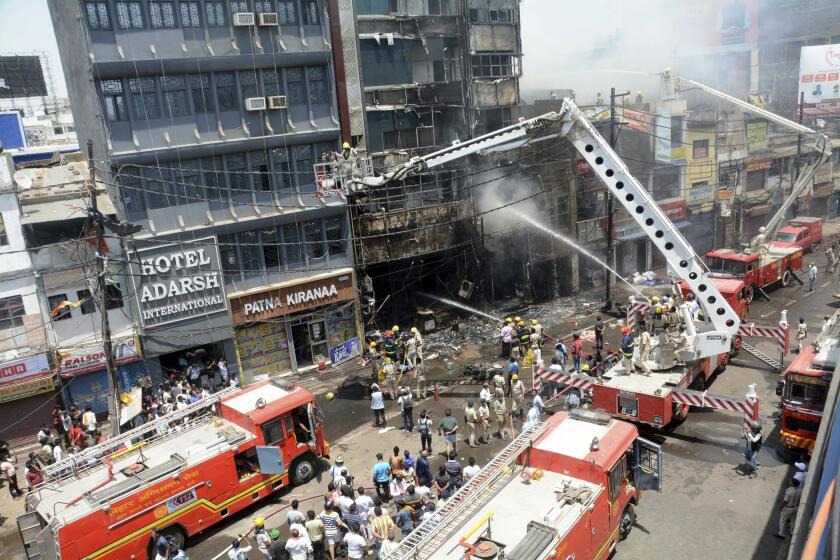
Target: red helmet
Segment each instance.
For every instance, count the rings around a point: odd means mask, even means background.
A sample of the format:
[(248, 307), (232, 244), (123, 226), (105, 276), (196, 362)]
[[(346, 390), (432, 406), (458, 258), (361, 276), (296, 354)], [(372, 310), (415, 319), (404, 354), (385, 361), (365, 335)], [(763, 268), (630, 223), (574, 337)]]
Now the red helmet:
[(631, 331), (632, 330), (628, 327), (626, 326), (622, 328), (622, 334), (626, 335), (630, 333)]

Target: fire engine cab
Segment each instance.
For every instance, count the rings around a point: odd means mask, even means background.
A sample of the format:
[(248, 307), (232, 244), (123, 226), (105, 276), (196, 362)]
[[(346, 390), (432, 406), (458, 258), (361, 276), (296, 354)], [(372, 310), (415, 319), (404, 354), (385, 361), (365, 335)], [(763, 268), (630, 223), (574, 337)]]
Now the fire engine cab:
[(803, 268), (803, 249), (795, 246), (782, 247), (773, 245), (766, 245), (763, 251), (756, 252), (748, 250), (739, 252), (731, 249), (720, 249), (712, 251), (706, 254), (705, 261), (709, 269), (709, 276), (716, 278), (732, 278), (739, 279), (746, 285), (746, 297), (748, 303), (752, 301), (757, 290), (766, 298), (764, 289), (778, 282), (784, 287), (788, 287), (792, 279), (798, 279), (795, 274)]
[(582, 560), (608, 557), (617, 545), (630, 531), (635, 520), (635, 509), (644, 490), (662, 490), (662, 465), (660, 447), (641, 438), (635, 426), (593, 411), (575, 410), (555, 414), (545, 422), (531, 425), (440, 508), (434, 516), (421, 524), (400, 542), (398, 549), (384, 558), (388, 560), (460, 560), (464, 558), (500, 559), (576, 558)]
[(227, 389), (150, 423), (82, 451), (45, 469), (45, 482), (27, 497), (27, 513), (17, 519), (28, 558), (74, 560), (82, 558), (103, 559), (155, 558), (150, 533), (154, 527), (182, 546), (187, 539), (288, 485), (306, 482), (316, 473), (318, 457), (328, 454), (328, 445), (324, 440), (322, 422), (312, 394), (304, 388), (268, 379), (243, 390)]

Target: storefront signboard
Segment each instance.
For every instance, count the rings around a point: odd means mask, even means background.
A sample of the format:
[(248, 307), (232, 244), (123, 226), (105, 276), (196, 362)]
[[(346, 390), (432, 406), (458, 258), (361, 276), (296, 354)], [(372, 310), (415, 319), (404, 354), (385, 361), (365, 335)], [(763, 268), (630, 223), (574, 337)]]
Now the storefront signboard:
[[(89, 348), (60, 352), (61, 361), (58, 367), (60, 377), (71, 377), (75, 375), (92, 372), (106, 367), (106, 355), (103, 348), (98, 346)], [(135, 336), (123, 340), (115, 341), (113, 345), (114, 363), (118, 365), (135, 361), (140, 359), (140, 354)]]
[(360, 355), (360, 346), (358, 337), (354, 337), (335, 347), (329, 349), (330, 359), (333, 366), (338, 365), (355, 357)]
[(799, 79), (799, 91), (800, 97), (804, 97), (803, 111), (806, 116), (836, 117), (840, 108), (840, 44), (804, 46), (800, 50)]
[(683, 199), (660, 204), (660, 207), (672, 222), (683, 220), (686, 218), (687, 212), (687, 202)]
[(31, 380), (38, 377), (48, 375), (51, 371), (48, 359), (46, 354), (39, 354), (30, 357), (0, 364), (0, 386), (13, 383), (17, 383)]
[(27, 397), (36, 395), (54, 390), (55, 386), (54, 380), (51, 375), (44, 375), (37, 377), (24, 381), (15, 383), (8, 383), (0, 385), (0, 403), (21, 399)]
[(142, 323), (145, 328), (175, 323), (227, 310), (221, 262), (216, 237), (208, 237), (178, 244), (138, 249), (132, 261), (132, 275)]

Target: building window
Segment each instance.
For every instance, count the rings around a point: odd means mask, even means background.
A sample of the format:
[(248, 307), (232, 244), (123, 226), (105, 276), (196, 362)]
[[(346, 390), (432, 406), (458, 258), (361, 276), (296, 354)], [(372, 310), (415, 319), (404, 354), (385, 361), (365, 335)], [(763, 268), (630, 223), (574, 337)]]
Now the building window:
[(184, 76), (168, 76), (160, 78), (160, 84), (163, 94), (164, 108), (169, 117), (179, 117), (189, 115), (190, 111), (186, 86), (186, 80)]
[(475, 24), (479, 23), (479, 11), (476, 9), (469, 9), (469, 22), (473, 24)]
[(81, 302), (80, 308), (83, 315), (94, 313), (96, 310), (96, 304), (92, 297), (90, 290), (86, 289), (76, 291), (77, 297), (77, 301)]
[(258, 231), (246, 231), (238, 234), (238, 239), (241, 259), (240, 264), (246, 277), (257, 275), (264, 269), (263, 265), (262, 256), (263, 249), (258, 239)]
[(471, 57), (472, 71), (474, 77), (508, 77), (518, 75), (518, 60), (513, 55), (499, 54), (491, 55), (475, 55)]
[(234, 191), (232, 194), (237, 195), (239, 191), (250, 191), (250, 186), (248, 182), (249, 177), (246, 172), (247, 170), (245, 155), (241, 153), (229, 154), (224, 156), (225, 165), (228, 172), (227, 174), (230, 188)]
[[(131, 177), (127, 175), (120, 175), (119, 180), (121, 186), (120, 190), (121, 196), (126, 208), (127, 213), (132, 216), (142, 213), (145, 208), (142, 191), (141, 180), (137, 177)], [(127, 172), (136, 175), (138, 170), (132, 169)]]
[(260, 13), (270, 13), (274, 12), (273, 3), (271, 0), (256, 0), (254, 4), (255, 4), (255, 12)]
[(282, 268), (283, 264), (283, 260), (282, 245), (280, 241), (279, 232), (277, 228), (269, 228), (261, 231), (261, 242), (263, 253), (264, 262), (267, 270), (278, 270)]
[(286, 262), (289, 264), (296, 264), (301, 262), (301, 253), (300, 238), (297, 224), (287, 224), (282, 227), (283, 237), (283, 244), (286, 256)]
[(174, 7), (172, 2), (164, 1), (153, 1), (149, 3), (151, 27), (156, 28), (173, 28), (176, 26), (175, 19)]
[(441, 0), (428, 0), (428, 15), (441, 15)]
[(680, 188), (680, 166), (673, 165), (654, 169), (651, 193), (654, 199), (659, 200), (664, 200), (679, 196)]
[(293, 153), (296, 172), (297, 184), (299, 188), (305, 186), (310, 185), (314, 182), (313, 169), (313, 163), (311, 145), (293, 146)]
[(236, 252), (236, 247), (233, 241), (234, 237), (226, 235), (218, 235), (218, 242), (222, 267), (227, 276), (240, 276), (240, 269)]
[(305, 242), (306, 254), (311, 259), (319, 259), (324, 257), (325, 253), (321, 228), (321, 221), (314, 220), (312, 221), (304, 222), (303, 227)]
[(279, 0), (277, 8), (278, 20), (281, 25), (297, 24), (296, 11), (295, 6), (296, 2), (288, 0)]
[(670, 132), (671, 140), (671, 149), (679, 148), (682, 144), (682, 138), (683, 116), (675, 116), (671, 118), (671, 128)]
[(273, 96), (282, 95), (282, 90), (280, 82), (280, 74), (278, 70), (263, 70), (263, 79), (264, 89), (266, 96)]
[(709, 157), (709, 139), (703, 139), (701, 140), (694, 140), (692, 146), (692, 159), (705, 159)]
[(95, 30), (110, 29), (110, 22), (108, 12), (107, 2), (86, 2), (85, 6), (86, 10), (88, 25), (91, 30)]
[(490, 23), (508, 23), (512, 22), (512, 11), (508, 9), (490, 9), (488, 14)]
[(271, 178), (266, 153), (265, 151), (256, 151), (249, 154), (250, 166), (254, 176), (254, 182), (256, 190), (264, 192), (271, 192)]
[(714, 197), (713, 187), (706, 181), (693, 183), (690, 193), (690, 201), (701, 201), (712, 200)]
[(233, 73), (229, 72), (215, 74), (216, 85), (216, 89), (219, 109), (221, 111), (237, 110), (239, 108), (237, 103), (238, 97), (236, 92), (235, 77)]
[(185, 1), (180, 2), (181, 22), (183, 27), (188, 28), (201, 27), (199, 2), (193, 1)]
[(131, 93), (131, 100), (134, 118), (138, 120), (144, 120), (160, 118), (161, 114), (160, 105), (157, 95), (154, 78), (148, 77), (144, 78), (129, 78), (129, 89)]
[(170, 206), (166, 183), (169, 182), (169, 174), (168, 170), (158, 168), (156, 169), (147, 170), (145, 184), (146, 190), (145, 194), (149, 209), (155, 209), (166, 208)]
[(9, 245), (8, 237), (4, 221), (2, 214), (0, 214), (0, 246)]
[(22, 296), (11, 296), (13, 297), (0, 298), (0, 330), (4, 330), (17, 327), (23, 327), (24, 308)]
[(213, 97), (209, 75), (200, 74), (198, 75), (190, 75), (189, 79), (192, 96), (194, 110), (196, 114), (200, 114), (211, 113), (215, 111)]
[(99, 83), (105, 109), (106, 116), (109, 122), (125, 121), (129, 119), (123, 88), (123, 83), (119, 80), (102, 80)]
[(115, 3), (118, 26), (122, 29), (142, 29), (144, 25), (142, 13), (142, 7), (140, 2), (119, 2)]
[(216, 1), (207, 1), (205, 4), (205, 10), (208, 27), (226, 27), (226, 22), (225, 6), (224, 2)]
[(239, 80), (241, 97), (244, 99), (256, 97), (258, 96), (256, 70), (239, 71)]
[(309, 84), (310, 101), (312, 105), (323, 104), (329, 103), (329, 96), (324, 69), (323, 67), (308, 67), (307, 74)]
[(342, 227), (343, 217), (327, 217), (325, 221), (326, 236), (330, 255), (340, 255), (345, 253), (345, 241), (342, 234)]
[(272, 177), (274, 181), (274, 186), (277, 191), (285, 190), (290, 191), (293, 186), (289, 156), (287, 148), (273, 148), (271, 154), (271, 158), (273, 166), (273, 173)]
[(52, 319), (52, 321), (59, 321), (71, 318), (72, 307), (67, 306), (55, 313), (61, 303), (67, 300), (66, 294), (56, 294), (48, 297), (49, 308)]
[(303, 68), (289, 68), (285, 70), (287, 89), (288, 102), (289, 106), (295, 106), (305, 104), (306, 100)]
[(746, 186), (746, 192), (756, 191), (764, 189), (765, 185), (765, 181), (766, 173), (763, 169), (759, 171), (752, 171), (747, 173)]
[(248, 1), (240, 1), (232, 0), (230, 3), (231, 9), (231, 13), (249, 12), (248, 5)]
[(319, 25), (320, 23), (318, 0), (302, 0), (301, 3), (302, 21), (304, 25)]

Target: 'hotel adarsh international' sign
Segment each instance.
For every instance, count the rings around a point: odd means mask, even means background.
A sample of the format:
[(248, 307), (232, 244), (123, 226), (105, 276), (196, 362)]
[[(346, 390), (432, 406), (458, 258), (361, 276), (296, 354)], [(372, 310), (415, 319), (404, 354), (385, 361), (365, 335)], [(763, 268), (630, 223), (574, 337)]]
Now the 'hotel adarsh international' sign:
[(216, 237), (209, 237), (182, 243), (136, 250), (136, 258), (132, 259), (132, 275), (142, 323), (144, 328), (179, 322), (206, 315), (226, 311), (227, 307), (222, 269)]

